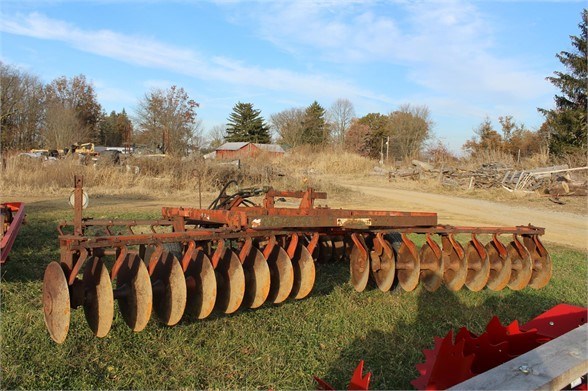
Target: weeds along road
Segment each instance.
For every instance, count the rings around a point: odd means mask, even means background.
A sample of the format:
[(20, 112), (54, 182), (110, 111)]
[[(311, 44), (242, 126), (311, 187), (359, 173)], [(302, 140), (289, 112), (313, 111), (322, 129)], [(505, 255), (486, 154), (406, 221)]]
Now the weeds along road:
[(366, 195), (361, 204), (352, 206), (359, 208), (416, 211), (429, 211), (437, 213), (439, 223), (452, 225), (509, 226), (533, 224), (547, 229), (541, 241), (569, 246), (579, 250), (588, 251), (588, 218), (584, 215), (530, 208), (483, 200), (405, 190), (400, 190), (380, 185), (352, 184), (342, 183), (341, 185), (356, 192), (360, 192)]

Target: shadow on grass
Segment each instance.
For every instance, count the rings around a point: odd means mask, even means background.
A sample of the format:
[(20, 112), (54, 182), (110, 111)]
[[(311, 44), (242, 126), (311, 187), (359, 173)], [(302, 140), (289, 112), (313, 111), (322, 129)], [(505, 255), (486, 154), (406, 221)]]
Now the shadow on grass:
[(505, 296), (491, 296), (480, 305), (470, 307), (462, 303), (456, 294), (445, 289), (441, 289), (433, 294), (421, 289), (418, 298), (418, 309), (413, 322), (398, 322), (393, 332), (385, 332), (375, 329), (356, 339), (340, 353), (339, 358), (333, 362), (323, 379), (338, 389), (346, 389), (355, 368), (361, 359), (365, 361), (364, 373), (372, 372), (370, 389), (412, 389), (410, 382), (420, 376), (414, 365), (424, 362), (425, 358), (421, 350), (434, 348), (434, 336), (444, 337), (451, 329), (455, 333), (462, 327), (466, 327), (475, 333), (482, 333), (493, 315), (497, 315), (504, 325), (516, 320), (522, 324), (557, 304), (556, 300), (538, 296), (528, 293), (518, 292)]
[[(73, 210), (65, 199), (52, 199), (25, 203), (25, 209), (26, 217), (25, 224), (22, 225), (9, 255), (8, 261), (3, 265), (1, 271), (2, 281), (13, 282), (39, 281), (43, 279), (44, 270), (51, 261), (59, 261), (59, 243), (57, 227), (60, 221), (71, 221), (73, 217)], [(99, 207), (115, 206), (130, 200), (136, 201), (137, 197), (111, 196), (107, 197), (97, 197), (93, 202)], [(140, 200), (151, 201), (154, 197), (142, 196)], [(88, 215), (100, 213), (100, 207), (92, 213), (84, 213)]]
[(22, 226), (16, 239), (7, 261), (2, 267), (2, 281), (13, 282), (42, 281), (45, 267), (53, 260), (59, 261), (59, 245), (57, 237), (56, 222), (42, 220), (26, 219), (29, 221)]

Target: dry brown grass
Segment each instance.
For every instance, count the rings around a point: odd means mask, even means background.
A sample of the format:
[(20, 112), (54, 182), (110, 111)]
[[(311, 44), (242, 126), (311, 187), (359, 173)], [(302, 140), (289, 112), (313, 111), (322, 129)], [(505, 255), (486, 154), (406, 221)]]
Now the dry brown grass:
[(357, 154), (338, 149), (327, 149), (321, 150), (307, 146), (297, 148), (292, 150), (281, 159), (281, 164), (288, 166), (290, 171), (304, 175), (321, 174), (353, 174), (370, 172), (378, 162), (361, 156)]
[[(201, 190), (205, 196), (214, 196), (223, 185), (231, 179), (237, 180), (241, 187), (260, 186), (271, 186), (277, 189), (290, 190), (303, 190), (309, 186), (344, 200), (353, 196), (340, 182), (388, 182), (386, 177), (371, 175), (378, 162), (351, 153), (338, 150), (319, 150), (307, 147), (294, 149), (282, 157), (274, 158), (263, 154), (253, 159), (243, 159), (240, 166), (222, 161), (206, 161), (202, 159), (182, 159), (169, 157), (151, 158), (129, 158), (124, 166), (113, 166), (104, 164), (92, 165), (82, 165), (76, 160), (70, 159), (48, 162), (27, 158), (7, 157), (5, 170), (0, 171), (0, 197), (23, 195), (27, 196), (46, 195), (65, 196), (71, 191), (74, 175), (84, 175), (84, 185), (95, 195), (153, 196), (160, 198), (169, 196), (191, 199)], [(461, 195), (513, 204), (531, 202), (549, 204), (547, 198), (535, 193), (522, 196), (507, 192), (500, 188), (479, 190), (462, 188), (450, 188), (442, 185), (438, 178), (430, 177), (416, 181), (409, 179), (393, 179), (393, 186), (398, 188), (445, 194)], [(511, 156), (494, 154), (454, 164), (463, 167), (478, 168), (483, 162), (500, 161), (509, 164), (513, 163)], [(545, 161), (539, 156), (533, 160), (522, 162), (525, 168), (544, 165)], [(571, 209), (585, 214), (587, 209), (578, 202), (580, 206)], [(135, 167), (140, 168), (136, 174)]]
[(169, 157), (129, 157), (121, 167), (101, 163), (85, 165), (72, 158), (54, 161), (47, 161), (15, 156), (6, 159), (6, 166), (0, 173), (3, 194), (50, 195), (62, 194), (72, 188), (74, 175), (84, 175), (84, 186), (91, 189), (96, 194), (156, 194), (161, 197), (170, 194), (193, 193), (198, 191), (199, 185), (203, 192), (217, 192), (229, 179), (236, 179), (242, 187), (257, 186), (271, 186), (282, 189), (303, 189), (310, 185), (328, 191), (341, 189), (323, 178), (323, 176), (367, 173), (373, 170), (374, 162), (351, 153), (339, 151), (314, 151), (310, 148), (295, 150), (282, 157), (274, 158), (263, 154), (253, 159), (242, 159), (239, 166), (230, 162), (216, 161), (206, 161), (202, 159), (184, 159)]

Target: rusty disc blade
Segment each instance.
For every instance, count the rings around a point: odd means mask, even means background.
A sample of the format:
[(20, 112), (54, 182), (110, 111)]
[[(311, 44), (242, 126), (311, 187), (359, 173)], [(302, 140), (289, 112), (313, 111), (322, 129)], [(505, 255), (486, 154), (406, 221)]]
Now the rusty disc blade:
[(245, 294), (242, 306), (246, 308), (258, 308), (264, 303), (269, 295), (271, 282), (270, 268), (262, 254), (256, 247), (252, 247), (245, 259), (243, 266), (245, 277)]
[(210, 315), (214, 308), (217, 296), (217, 283), (214, 269), (209, 258), (202, 250), (195, 251), (185, 273), (187, 291), (186, 312), (200, 319), (206, 318)]
[(93, 333), (100, 338), (106, 336), (110, 329), (113, 321), (114, 313), (114, 303), (113, 290), (109, 274), (101, 259), (94, 257), (87, 261), (84, 272), (83, 278), (83, 282), (86, 298), (83, 306), (86, 319)]
[(477, 251), (473, 243), (470, 241), (466, 247), (465, 252), (465, 257), (467, 261), (468, 267), (467, 275), (465, 283), (469, 290), (474, 291), (480, 291), (485, 287), (488, 281), (490, 270), (490, 264), (487, 256), (483, 259)]
[(133, 331), (138, 332), (143, 330), (146, 326), (150, 318), (153, 304), (152, 286), (147, 269), (144, 263), (138, 255), (130, 252), (126, 257), (118, 273), (116, 280), (117, 290), (124, 292), (118, 300), (120, 311), (125, 322)]
[(311, 255), (307, 248), (299, 243), (292, 260), (294, 275), (294, 282), (290, 296), (296, 299), (301, 299), (306, 297), (312, 291), (315, 280), (315, 265)]
[(453, 247), (448, 249), (444, 248), (442, 254), (444, 271), (443, 274), (443, 281), (448, 290), (452, 291), (456, 291), (461, 289), (465, 283), (467, 276), (467, 262), (465, 256), (461, 259)]
[(377, 255), (373, 250), (370, 254), (370, 263), (374, 262), (378, 262), (380, 266), (379, 270), (375, 271), (370, 267), (373, 278), (377, 286), (381, 291), (386, 292), (390, 290), (393, 284), (395, 275), (395, 262), (394, 255), (390, 257), (384, 253), (383, 251), (381, 255)]
[(320, 236), (318, 244), (318, 261), (323, 263), (327, 263), (333, 261), (333, 244), (332, 240), (330, 236)]
[[(170, 252), (164, 250), (159, 258), (151, 276), (151, 280), (153, 284), (153, 304), (154, 310), (158, 318), (166, 325), (172, 326), (178, 323), (183, 315), (185, 309), (187, 293), (185, 277), (178, 259)], [(158, 284), (159, 288), (155, 288)]]
[(399, 285), (406, 291), (412, 291), (418, 287), (420, 271), (420, 262), (419, 258), (414, 256), (405, 243), (403, 242), (398, 250), (396, 258), (396, 266)]
[(421, 248), (419, 255), (421, 264), (420, 279), (423, 285), (427, 291), (434, 292), (439, 288), (443, 281), (443, 274), (444, 268), (442, 255), (438, 258), (427, 242)]
[(368, 280), (369, 274), (369, 261), (366, 256), (363, 256), (363, 252), (354, 243), (350, 255), (350, 281), (352, 285), (357, 292), (362, 292), (366, 288)]
[(63, 270), (60, 264), (56, 262), (51, 262), (47, 267), (44, 274), (43, 285), (43, 306), (45, 323), (52, 339), (59, 344), (63, 343), (67, 336), (70, 322), (70, 298), (67, 280)]
[(530, 281), (528, 285), (534, 289), (540, 289), (546, 286), (551, 278), (552, 274), (552, 262), (549, 254), (544, 255), (546, 256), (541, 256), (534, 260), (534, 264), (535, 266), (539, 264), (540, 268), (534, 267), (532, 275)]
[(507, 251), (511, 259), (512, 266), (512, 270), (508, 286), (511, 290), (520, 290), (525, 288), (528, 284), (532, 276), (532, 261), (529, 253), (527, 249), (523, 247), (523, 255), (521, 256), (517, 250), (514, 242), (511, 242), (507, 247)]
[(281, 246), (276, 245), (267, 260), (270, 270), (270, 279), (271, 277), (270, 291), (267, 300), (275, 304), (279, 304), (288, 298), (292, 290), (294, 282), (294, 272), (291, 260), (285, 250)]
[(510, 280), (512, 266), (510, 257), (507, 252), (505, 259), (501, 257), (492, 240), (485, 246), (490, 264), (490, 269), (489, 278), (487, 284), (488, 289), (495, 291), (503, 290), (506, 287)]
[(216, 278), (218, 286), (217, 291), (217, 298), (216, 307), (221, 311), (228, 314), (235, 312), (239, 307), (243, 300), (245, 292), (245, 277), (243, 269), (238, 257), (232, 250), (227, 249), (221, 258), (215, 270)]
[(549, 254), (545, 251), (545, 255), (541, 255), (536, 245), (531, 237), (523, 237), (523, 242), (530, 254), (533, 264), (533, 271), (528, 286), (534, 289), (540, 289), (546, 286), (552, 275), (552, 262)]

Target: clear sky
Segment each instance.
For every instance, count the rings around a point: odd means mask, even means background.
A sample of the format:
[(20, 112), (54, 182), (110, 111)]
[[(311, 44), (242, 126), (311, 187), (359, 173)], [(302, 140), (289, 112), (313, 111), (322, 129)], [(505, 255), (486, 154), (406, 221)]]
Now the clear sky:
[(339, 98), (351, 100), (359, 117), (374, 112), (386, 114), (404, 104), (425, 105), (430, 109), (436, 136), (456, 152), (473, 131), (488, 116), (498, 128), (498, 116), (510, 115), (533, 130), (544, 122), (536, 107), (552, 108), (556, 90), (545, 78), (563, 67), (554, 55), (563, 50), (571, 50), (570, 35), (579, 35), (579, 24), (586, 1), (429, 1), (377, 0), (219, 1), (45, 0), (1, 0), (1, 61), (38, 76), (45, 84), (60, 76), (72, 77), (83, 73), (94, 86), (98, 100), (106, 112), (126, 110), (132, 116), (141, 98), (153, 88), (182, 87), (200, 104), (198, 114), (205, 130), (224, 123), (237, 102), (252, 103), (267, 120), (271, 114), (294, 107), (306, 107), (316, 100), (327, 109)]

